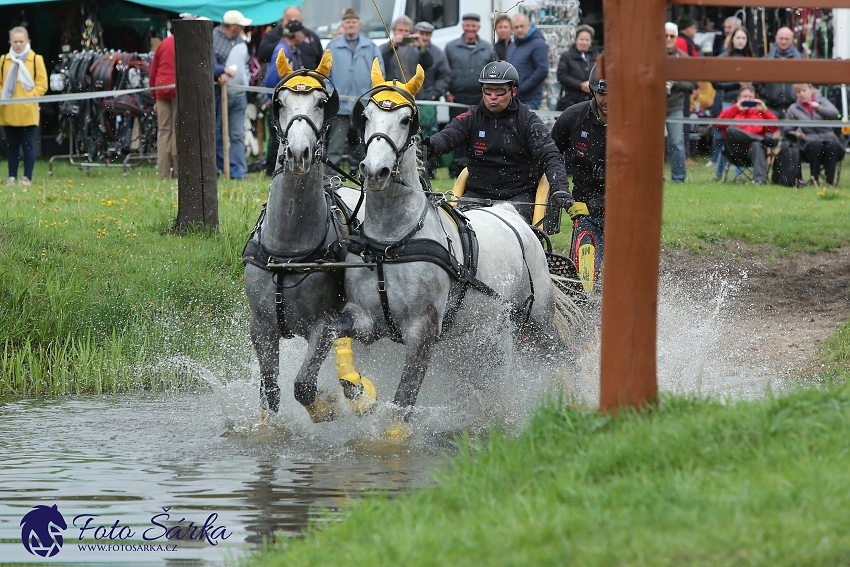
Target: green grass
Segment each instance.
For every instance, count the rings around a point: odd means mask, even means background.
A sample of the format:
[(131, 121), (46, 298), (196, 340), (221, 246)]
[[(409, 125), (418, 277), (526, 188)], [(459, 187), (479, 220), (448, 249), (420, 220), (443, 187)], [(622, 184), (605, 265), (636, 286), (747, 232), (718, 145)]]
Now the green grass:
[(484, 448), (464, 439), (460, 452), (437, 477), (437, 486), (392, 499), (377, 494), (351, 502), (337, 521), (314, 525), (302, 540), (279, 540), (278, 548), (246, 558), (244, 565), (444, 566), (451, 565), (525, 566), (529, 565), (750, 566), (846, 565), (850, 560), (850, 494), (845, 483), (850, 462), (847, 439), (850, 422), (850, 390), (845, 385), (794, 391), (782, 397), (735, 403), (668, 397), (652, 413), (625, 413), (613, 418), (550, 404), (540, 409), (518, 438), (495, 433)]
[(172, 356), (186, 355), (200, 358), (222, 355), (222, 346), (210, 338), (228, 334), (234, 315), (243, 305), (241, 251), (267, 193), (267, 184), (259, 179), (255, 183), (219, 182), (220, 230), (178, 235), (171, 230), (176, 216), (177, 184), (159, 180), (150, 166), (136, 169), (125, 179), (117, 170), (93, 169), (89, 175), (67, 165), (56, 165), (56, 177), (48, 178), (40, 162), (32, 188), (5, 188), (0, 195), (0, 271), (3, 275), (0, 298), (0, 395), (113, 391), (163, 387), (178, 378), (169, 371), (166, 376), (139, 369)]
[[(824, 251), (850, 244), (850, 190), (846, 172), (837, 190), (809, 187), (797, 189), (771, 185), (761, 186), (718, 182), (714, 180), (714, 167), (705, 167), (708, 158), (698, 158), (698, 166), (688, 167), (688, 182), (676, 185), (669, 182), (669, 166), (664, 166), (668, 180), (665, 184), (662, 236), (662, 247), (674, 249), (683, 248), (705, 253), (716, 249), (717, 245), (731, 239), (756, 246), (776, 247), (778, 255)], [(553, 237), (553, 244), (561, 250), (569, 246), (569, 219), (565, 215), (562, 224), (563, 233)], [(447, 180), (445, 170), (440, 170), (440, 178), (433, 183), (435, 188), (446, 191), (452, 187), (452, 180)]]
[[(176, 183), (159, 180), (151, 166), (141, 166), (123, 178), (120, 169), (93, 168), (88, 172), (57, 162), (55, 177), (47, 177), (45, 163), (38, 163), (33, 187), (3, 188), (0, 194), (0, 337), (0, 396), (124, 391), (139, 388), (160, 388), (182, 383), (179, 371), (149, 369), (168, 357), (186, 356), (207, 361), (245, 353), (247, 323), (239, 319), (245, 313), (240, 252), (268, 193), (268, 182), (259, 175), (249, 182), (219, 182), (220, 229), (179, 235), (172, 231), (177, 207)], [(727, 239), (772, 246), (784, 254), (824, 250), (850, 243), (850, 196), (845, 189), (830, 191), (718, 184), (709, 180), (713, 170), (700, 166), (690, 168), (691, 182), (665, 186), (663, 245), (708, 252)], [(444, 168), (434, 186), (444, 190), (452, 187)], [(569, 232), (553, 237), (555, 248), (567, 248)]]

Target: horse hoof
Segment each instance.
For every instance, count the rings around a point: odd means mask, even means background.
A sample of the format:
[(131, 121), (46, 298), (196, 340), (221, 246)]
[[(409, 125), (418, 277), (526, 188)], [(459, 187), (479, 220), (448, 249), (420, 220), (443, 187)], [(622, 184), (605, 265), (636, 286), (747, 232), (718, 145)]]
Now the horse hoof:
[(337, 395), (324, 389), (319, 389), (313, 403), (305, 407), (313, 423), (318, 423), (327, 422), (335, 420), (340, 408)]
[(411, 436), (411, 429), (409, 423), (401, 419), (394, 419), (386, 431), (387, 440), (398, 442), (403, 441)]
[(372, 381), (365, 377), (361, 376), (360, 383), (355, 389), (354, 385), (349, 382), (344, 380), (340, 380), (345, 396), (345, 401), (350, 410), (357, 415), (361, 416), (370, 412), (376, 403), (377, 398), (376, 389)]

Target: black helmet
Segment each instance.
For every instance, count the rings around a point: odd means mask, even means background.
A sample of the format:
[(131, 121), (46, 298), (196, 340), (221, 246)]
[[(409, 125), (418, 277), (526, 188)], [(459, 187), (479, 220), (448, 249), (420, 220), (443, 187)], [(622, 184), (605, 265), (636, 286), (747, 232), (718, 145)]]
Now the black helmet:
[(479, 77), (479, 83), (486, 84), (496, 84), (511, 83), (512, 87), (518, 86), (519, 80), (519, 76), (515, 67), (506, 61), (499, 60), (488, 63), (482, 70)]
[(607, 95), (607, 81), (604, 79), (596, 79), (596, 67), (595, 63), (591, 70), (589, 77), (589, 89), (602, 95)]

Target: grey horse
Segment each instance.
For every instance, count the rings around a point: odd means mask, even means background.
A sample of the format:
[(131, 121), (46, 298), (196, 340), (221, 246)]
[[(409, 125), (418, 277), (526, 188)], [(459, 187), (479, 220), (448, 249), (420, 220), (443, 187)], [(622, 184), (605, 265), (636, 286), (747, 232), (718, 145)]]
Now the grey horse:
[[(456, 338), (479, 329), (490, 331), (504, 325), (504, 312), (512, 312), (523, 326), (523, 333), (531, 332), (547, 341), (556, 341), (555, 316), (555, 292), (542, 247), (531, 229), (510, 205), (473, 210), (466, 213), (478, 242), (477, 273), (462, 286), (436, 258), (453, 256), (459, 265), (464, 265), (461, 228), (466, 226), (437, 205), (419, 184), (415, 143), (416, 109), (412, 100), (424, 80), (421, 67), (408, 83), (385, 81), (376, 60), (371, 72), (374, 89), (368, 93), (369, 100), (362, 109), (368, 150), (359, 168), (367, 191), (360, 242), (366, 242), (373, 258), (387, 260), (380, 270), (346, 269), (345, 282), (346, 303), (340, 316), (332, 323), (339, 342), (351, 336), (366, 343), (388, 337), (405, 344), (406, 352), (402, 375), (393, 400), (397, 415), (388, 435), (406, 435), (408, 421), (438, 338)], [(394, 262), (389, 260), (404, 247), (430, 254), (430, 260)], [(351, 360), (338, 360), (338, 364), (346, 364), (355, 384), (358, 377)], [(452, 334), (441, 336), (447, 316), (453, 321)], [(355, 256), (350, 247), (348, 261), (356, 261), (365, 255)], [(345, 397), (351, 396), (342, 379)], [(468, 360), (478, 360), (472, 353)]]
[[(334, 419), (335, 396), (317, 388), (317, 375), (333, 341), (328, 325), (344, 305), (342, 273), (321, 271), (269, 271), (266, 263), (309, 263), (332, 257), (336, 247), (349, 233), (340, 205), (323, 186), (319, 161), (322, 149), (322, 132), (337, 110), (331, 107), (339, 102), (326, 91), (325, 81), (332, 65), (331, 53), (327, 51), (316, 71), (301, 70), (292, 72), (281, 49), (277, 64), (282, 80), (275, 91), (274, 108), (281, 139), (278, 160), (282, 167), (274, 176), (267, 205), (243, 253), (245, 264), (245, 288), (251, 310), (250, 333), (260, 366), (262, 407), (277, 413), (280, 404), (279, 369), (279, 340), (297, 335), (307, 340), (306, 355), (295, 379), (294, 396), (306, 408), (314, 423)], [(357, 201), (357, 192), (351, 189), (345, 198), (349, 203)]]

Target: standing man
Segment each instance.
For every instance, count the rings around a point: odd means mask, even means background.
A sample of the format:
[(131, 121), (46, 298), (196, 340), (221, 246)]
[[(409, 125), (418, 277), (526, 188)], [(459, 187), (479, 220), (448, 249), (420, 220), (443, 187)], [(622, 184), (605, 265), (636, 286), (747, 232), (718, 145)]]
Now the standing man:
[[(155, 109), (157, 120), (157, 168), (161, 179), (178, 178), (177, 159), (176, 120), (177, 115), (176, 88), (151, 91), (155, 101)], [(174, 36), (169, 34), (157, 47), (150, 66), (149, 79), (151, 87), (170, 85), (176, 83)]]
[[(571, 207), (573, 199), (569, 192), (569, 184), (563, 162), (556, 146), (541, 119), (516, 97), (520, 77), (513, 66), (503, 60), (486, 64), (479, 75), (484, 98), (476, 106), (460, 115), (439, 132), (422, 142), (438, 156), (460, 146), (469, 157), (469, 175), (463, 198), (502, 200), (512, 202), (518, 213), (530, 223), (532, 219), (538, 183), (544, 172), (550, 184), (550, 195), (558, 191), (562, 206)], [(557, 233), (557, 220), (545, 227), (547, 234)], [(556, 217), (560, 219), (560, 208)]]
[[(431, 57), (432, 61), (431, 66), (424, 68), (425, 76), (423, 85), (416, 96), (416, 100), (437, 101), (448, 92), (451, 70), (445, 55), (441, 49), (431, 43), (434, 26), (428, 22), (419, 22), (414, 26), (415, 34), (418, 34)], [(419, 106), (420, 126), (423, 138), (428, 136), (437, 130), (436, 106), (430, 105)], [(430, 159), (427, 167), (429, 176), (433, 179), (436, 166), (436, 159)]]
[(397, 79), (402, 82), (407, 82), (415, 74), (417, 65), (421, 65), (425, 70), (433, 64), (432, 56), (425, 46), (420, 34), (411, 35), (413, 22), (407, 15), (402, 15), (392, 22), (390, 41), (383, 44), (380, 48), (386, 71), (385, 76), (387, 80)]
[[(252, 20), (244, 17), (240, 11), (230, 10), (224, 14), (221, 25), (216, 27), (213, 32), (214, 76), (220, 85), (247, 85), (248, 64), (250, 60), (247, 44), (242, 36), (244, 27), (250, 25)], [(228, 118), (230, 149), (229, 153), (230, 175), (231, 179), (244, 179), (247, 175), (247, 167), (244, 142), (244, 125), (247, 100), (245, 91), (228, 88)], [(224, 157), (222, 133), (221, 90), (216, 87), (216, 143), (217, 169), (220, 174), (224, 170)]]
[[(684, 182), (686, 175), (686, 154), (684, 130), (684, 124), (680, 122), (666, 122), (666, 147), (673, 183), (679, 184)], [(667, 89), (667, 118), (683, 118), (685, 105), (690, 105), (690, 93), (697, 88), (697, 83), (692, 81), (668, 81), (666, 85)], [(668, 57), (689, 57), (683, 51), (677, 48), (677, 26), (671, 22), (666, 22), (665, 27), (665, 38)]]
[[(601, 269), (604, 250), (605, 182), (605, 165), (608, 115), (607, 96), (607, 82), (596, 78), (596, 66), (591, 69), (589, 86), (593, 96), (591, 100), (578, 103), (567, 108), (558, 118), (552, 131), (552, 136), (559, 150), (567, 155), (567, 159), (571, 159), (573, 164), (573, 195), (577, 202), (575, 206), (583, 203), (587, 206), (579, 222), (579, 232), (590, 231), (596, 239), (595, 265), (597, 277)], [(571, 210), (571, 215), (579, 214), (577, 210)]]
[[(343, 15), (343, 34), (333, 39), (328, 45), (333, 57), (333, 65), (330, 77), (341, 97), (359, 97), (372, 88), (371, 79), (371, 69), (372, 63), (376, 57), (384, 72), (383, 59), (377, 46), (367, 37), (360, 33), (361, 23), (358, 12), (352, 8), (347, 8)], [(345, 147), (355, 100), (341, 99), (339, 112), (332, 124), (328, 148), (328, 159), (338, 167), (342, 168), (343, 152)], [(365, 153), (362, 149), (362, 139), (356, 148), (349, 150), (349, 167), (351, 172), (356, 172)]]
[(548, 74), (549, 65), (548, 46), (542, 33), (535, 24), (531, 24), (525, 14), (518, 14), (512, 18), (512, 25), (514, 40), (508, 47), (506, 60), (516, 68), (521, 75), (517, 98), (531, 109), (535, 110), (539, 109), (542, 101), (544, 84)]
[(690, 57), (700, 57), (699, 49), (696, 45), (693, 40), (697, 32), (697, 24), (693, 17), (685, 14), (680, 17), (678, 21), (678, 37), (676, 41), (676, 47), (686, 53)]
[(718, 56), (725, 51), (726, 41), (734, 30), (743, 26), (741, 19), (735, 16), (725, 18), (723, 29), (723, 34), (717, 34), (715, 37), (713, 47), (713, 55)]
[[(284, 28), (289, 21), (296, 20), (304, 24), (301, 10), (297, 7), (292, 6), (285, 9), (281, 23), (265, 33), (257, 50), (257, 57), (262, 62), (274, 62), (272, 56), (283, 35)], [(317, 69), (324, 51), (318, 34), (305, 27), (302, 29), (303, 37), (300, 44), (301, 61), (306, 69)], [(298, 70), (294, 66), (292, 70)]]
[[(789, 106), (796, 102), (797, 98), (792, 83), (762, 83), (757, 86), (758, 95), (765, 101), (768, 108), (782, 120)], [(799, 50), (794, 46), (794, 35), (791, 29), (787, 27), (782, 27), (776, 32), (775, 41), (765, 58), (794, 59), (802, 59), (803, 57)]]
[[(445, 54), (452, 72), (449, 90), (445, 97), (448, 102), (470, 106), (478, 104), (482, 100), (481, 85), (478, 81), (481, 70), (490, 61), (493, 47), (490, 43), (482, 39), (477, 35), (480, 28), (480, 16), (476, 13), (467, 13), (462, 16), (462, 36), (446, 45)], [(449, 168), (450, 177), (457, 177), (466, 165), (467, 161), (464, 149), (458, 147), (455, 152), (453, 161)], [(450, 106), (449, 111), (450, 119), (454, 119), (467, 109)]]

